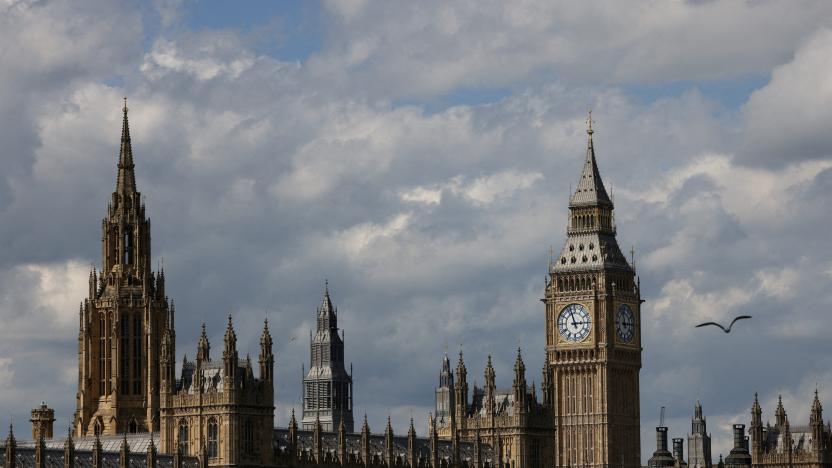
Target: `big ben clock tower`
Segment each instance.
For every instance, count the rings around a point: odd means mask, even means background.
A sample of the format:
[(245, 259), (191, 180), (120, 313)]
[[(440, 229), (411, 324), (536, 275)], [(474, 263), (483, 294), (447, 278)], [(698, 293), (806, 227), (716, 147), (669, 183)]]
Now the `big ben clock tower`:
[(601, 180), (594, 152), (592, 122), (590, 113), (586, 159), (576, 189), (570, 200), (567, 239), (559, 256), (552, 258), (545, 295), (548, 373), (554, 385), (555, 464), (560, 467), (580, 466), (636, 468), (640, 466), (639, 375), (641, 364), (641, 326), (639, 285), (634, 271), (617, 244), (612, 202)]

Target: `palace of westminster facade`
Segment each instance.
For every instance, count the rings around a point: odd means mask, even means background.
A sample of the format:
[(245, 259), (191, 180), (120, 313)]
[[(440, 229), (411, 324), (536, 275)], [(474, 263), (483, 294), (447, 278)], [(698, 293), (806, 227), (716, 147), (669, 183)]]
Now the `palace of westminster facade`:
[[(204, 324), (193, 361), (182, 360), (180, 375), (176, 375), (175, 305), (166, 292), (164, 271), (152, 271), (150, 224), (136, 184), (130, 134), (125, 103), (116, 185), (102, 223), (102, 268), (90, 271), (88, 295), (79, 310), (77, 405), (72, 428), (65, 438), (53, 437), (54, 412), (44, 404), (32, 411), (32, 441), (17, 441), (11, 431), (1, 450), (3, 467), (146, 466), (367, 466), (539, 468), (575, 466), (637, 468), (640, 464), (639, 375), (641, 364), (641, 297), (638, 276), (617, 245), (613, 203), (600, 178), (589, 119), (586, 157), (576, 189), (570, 198), (566, 240), (559, 256), (551, 259), (543, 296), (547, 354), (539, 390), (528, 387), (522, 353), (517, 349), (511, 389), (497, 389), (490, 355), (484, 373), (483, 386), (469, 389), (467, 368), (461, 351), (454, 370), (447, 355), (442, 360), (434, 414), (429, 417), (429, 434), (418, 438), (412, 420), (406, 436), (395, 436), (389, 421), (382, 435), (371, 433), (365, 417), (359, 433), (354, 430), (352, 373), (344, 367), (344, 345), (328, 286), (317, 312), (316, 331), (310, 345), (311, 364), (303, 379), (303, 402), (300, 426), (293, 412), (287, 428), (274, 428), (275, 357), (268, 322), (263, 325), (257, 362), (238, 356), (234, 326), (229, 316), (220, 355), (212, 355)], [(750, 432), (755, 442), (740, 441), (739, 446), (757, 466), (832, 466), (832, 431), (823, 423), (817, 398), (809, 428), (791, 430), (780, 406), (775, 427), (762, 426), (756, 399)], [(692, 434), (688, 440), (691, 466), (711, 468), (710, 439), (705, 430), (701, 407), (697, 405)], [(667, 451), (666, 428), (657, 428), (657, 449), (650, 466), (684, 465), (680, 439), (674, 439), (674, 454)]]

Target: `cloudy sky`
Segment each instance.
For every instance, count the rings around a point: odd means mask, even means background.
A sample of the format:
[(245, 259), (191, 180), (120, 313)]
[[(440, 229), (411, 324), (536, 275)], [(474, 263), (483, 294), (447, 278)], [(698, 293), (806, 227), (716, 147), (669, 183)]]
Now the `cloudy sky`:
[[(91, 264), (100, 264), (100, 222), (115, 181), (122, 98), (128, 95), (138, 182), (152, 220), (155, 262), (164, 259), (169, 294), (176, 300), (178, 351), (193, 355), (200, 322), (205, 321), (215, 347), (221, 340), (225, 315), (234, 314), (240, 350), (255, 352), (263, 318), (269, 318), (277, 345), (277, 425), (284, 425), (300, 397), (299, 382), (324, 278), (328, 278), (346, 335), (347, 359), (355, 365), (356, 414), (367, 413), (375, 430), (390, 413), (399, 433), (413, 413), (423, 434), (443, 350), (464, 347), (470, 376), (480, 382), (487, 353), (494, 356), (498, 385), (509, 386), (516, 344), (524, 349), (530, 380), (540, 380), (544, 341), (541, 296), (549, 249), (564, 242), (567, 198), (583, 162), (586, 111), (593, 108), (600, 171), (615, 196), (620, 245), (634, 248), (643, 290), (642, 444), (644, 461), (652, 451), (659, 407), (667, 406), (672, 437), (687, 434), (694, 402), (701, 399), (714, 436), (714, 454), (728, 452), (730, 423), (747, 421), (753, 394), (758, 391), (768, 419), (781, 392), (793, 424), (805, 423), (814, 387), (832, 406), (832, 369), (829, 364), (832, 252), (829, 248), (832, 178), (832, 3), (824, 1), (536, 1), (308, 2), (160, 0), (145, 2), (0, 0), (0, 365), (0, 414), (27, 426), (28, 410), (44, 400), (57, 410), (58, 427), (66, 427), (74, 409), (77, 380), (77, 313)], [(705, 319), (727, 320), (740, 313), (754, 315), (729, 335), (692, 326)]]

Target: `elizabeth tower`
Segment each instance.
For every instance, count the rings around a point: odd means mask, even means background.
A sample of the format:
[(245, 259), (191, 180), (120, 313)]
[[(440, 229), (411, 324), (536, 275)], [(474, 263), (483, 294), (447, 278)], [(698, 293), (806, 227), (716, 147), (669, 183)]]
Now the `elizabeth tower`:
[(634, 269), (622, 253), (617, 243), (612, 201), (608, 195), (601, 179), (594, 152), (592, 123), (589, 119), (587, 153), (580, 179), (569, 203), (569, 218), (566, 242), (559, 256), (552, 258), (544, 301), (546, 309), (548, 371), (553, 383), (556, 467), (583, 466), (636, 468), (640, 465), (639, 400), (639, 373), (641, 365), (640, 292)]
[(151, 248), (150, 221), (145, 215), (145, 207), (136, 186), (132, 149), (125, 102), (116, 185), (102, 224), (102, 264), (100, 272), (90, 271), (88, 298), (81, 303), (79, 331), (79, 380), (74, 427), (75, 435), (159, 431), (159, 413), (160, 349), (162, 338), (173, 355), (174, 312), (165, 293), (164, 274), (151, 272)]

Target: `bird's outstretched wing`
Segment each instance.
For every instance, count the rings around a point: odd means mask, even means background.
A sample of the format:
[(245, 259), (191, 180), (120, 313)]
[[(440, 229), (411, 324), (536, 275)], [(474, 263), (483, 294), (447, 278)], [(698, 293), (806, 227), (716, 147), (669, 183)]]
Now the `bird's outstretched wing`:
[(723, 330), (724, 332), (728, 333), (728, 329), (727, 331), (721, 324), (714, 322), (706, 322), (695, 326), (698, 327), (702, 327), (711, 325), (716, 326)]
[(729, 325), (728, 330), (730, 331), (734, 323), (739, 320), (744, 319), (748, 319), (753, 318), (749, 315), (740, 315), (742, 316), (738, 316), (732, 320), (731, 324)]

